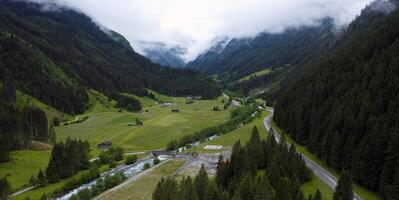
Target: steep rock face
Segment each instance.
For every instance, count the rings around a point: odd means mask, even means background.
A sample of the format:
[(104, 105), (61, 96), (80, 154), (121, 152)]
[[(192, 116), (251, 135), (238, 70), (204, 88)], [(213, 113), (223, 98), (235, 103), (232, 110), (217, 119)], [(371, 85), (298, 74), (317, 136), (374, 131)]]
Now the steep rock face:
[(107, 95), (117, 92), (127, 92), (140, 94), (146, 87), (170, 95), (201, 95), (207, 98), (212, 98), (220, 94), (220, 90), (213, 81), (194, 71), (163, 68), (135, 52), (124, 37), (115, 32), (101, 28), (85, 15), (70, 9), (62, 7), (52, 10), (43, 11), (42, 6), (38, 4), (19, 1), (2, 0), (0, 4), (0, 56), (5, 67), (12, 75), (16, 82), (17, 88), (66, 113), (82, 113), (87, 107), (88, 98), (85, 90), (90, 87)]
[(399, 150), (398, 135), (399, 121), (397, 115), (399, 109), (399, 10), (388, 9), (398, 1), (376, 1), (363, 11), (361, 15), (348, 28), (329, 53), (320, 56), (313, 62), (308, 64), (277, 93), (275, 108), (275, 122), (284, 129), (299, 143), (305, 145), (329, 164), (337, 169), (349, 171), (357, 182), (382, 193), (385, 199), (397, 199), (399, 193), (398, 180), (399, 169), (396, 165), (399, 161)]
[(196, 59), (188, 63), (187, 67), (199, 70), (211, 74), (219, 74), (227, 71), (229, 74), (237, 74), (240, 76), (244, 76), (264, 68), (280, 66), (288, 64), (295, 65), (299, 64), (307, 60), (321, 50), (329, 46), (334, 39), (333, 26), (330, 19), (325, 19), (317, 26), (302, 27), (289, 29), (281, 33), (273, 34), (263, 33), (253, 38), (235, 39), (230, 40), (225, 38), (217, 41), (215, 45)]

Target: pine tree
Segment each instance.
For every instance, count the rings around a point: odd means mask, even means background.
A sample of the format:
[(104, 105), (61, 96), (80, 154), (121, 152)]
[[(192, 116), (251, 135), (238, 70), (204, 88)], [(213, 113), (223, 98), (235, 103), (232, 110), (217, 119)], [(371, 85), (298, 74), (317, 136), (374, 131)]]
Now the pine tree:
[(313, 200), (322, 200), (322, 196), (320, 190), (317, 189), (317, 190), (314, 196)]
[(56, 142), (56, 134), (54, 129), (54, 125), (52, 124), (50, 124), (48, 136), (48, 139), (51, 144), (55, 144)]
[(206, 196), (208, 184), (209, 182), (208, 176), (205, 169), (204, 165), (202, 165), (200, 170), (196, 177), (195, 176), (194, 185), (196, 190), (199, 198), (199, 200), (204, 200)]
[(208, 184), (207, 193), (205, 199), (208, 200), (223, 200), (222, 194), (221, 193), (218, 189), (216, 183), (213, 181), (212, 181)]
[(341, 176), (335, 189), (335, 191), (333, 195), (333, 200), (353, 200), (354, 196), (352, 184), (352, 180), (350, 176), (351, 175), (346, 172), (343, 172), (342, 176)]
[(1, 135), (1, 132), (0, 135), (0, 163), (3, 162), (5, 162), (9, 160), (10, 159), (8, 146), (7, 143), (6, 139)]
[(37, 178), (37, 185), (40, 187), (44, 187), (47, 183), (46, 177), (45, 177), (43, 172), (40, 168)]
[(6, 177), (4, 177), (0, 179), (0, 198), (1, 200), (5, 200), (9, 198), (8, 197), (11, 193), (11, 187)]
[(256, 126), (253, 126), (251, 137), (248, 144), (247, 145), (248, 156), (250, 156), (252, 160), (256, 163), (257, 167), (257, 168), (261, 168), (265, 167), (265, 159), (263, 151), (262, 144), (259, 134), (259, 132)]
[(180, 184), (179, 193), (179, 200), (184, 200), (188, 199), (197, 200), (199, 199), (198, 195), (194, 186), (193, 183), (193, 182), (189, 175), (187, 178), (183, 178)]

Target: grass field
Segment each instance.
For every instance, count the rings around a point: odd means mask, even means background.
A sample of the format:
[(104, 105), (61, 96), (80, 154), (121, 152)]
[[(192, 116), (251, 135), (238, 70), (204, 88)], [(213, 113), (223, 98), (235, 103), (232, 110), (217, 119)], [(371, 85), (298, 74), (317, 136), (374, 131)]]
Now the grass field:
[[(196, 101), (192, 104), (185, 104), (185, 98), (180, 97), (176, 98), (163, 96), (159, 95), (157, 98), (174, 103), (170, 106), (156, 105), (144, 108), (142, 113), (122, 112), (118, 112), (118, 109), (110, 108), (106, 108), (102, 105), (95, 104), (93, 109), (84, 115), (89, 115), (89, 119), (81, 123), (64, 126), (56, 127), (57, 140), (62, 141), (68, 137), (80, 139), (88, 140), (92, 146), (94, 156), (100, 151), (95, 147), (99, 143), (109, 140), (114, 144), (123, 148), (127, 151), (146, 151), (163, 148), (171, 140), (179, 138), (184, 135), (189, 134), (195, 131), (222, 123), (229, 119), (230, 111), (226, 110), (216, 112), (211, 109), (216, 105), (222, 107), (221, 99), (213, 100), (204, 100)], [(144, 126), (135, 126), (135, 120), (137, 118), (144, 122)], [(172, 113), (171, 108), (180, 110), (180, 113)], [(130, 122), (134, 126), (127, 126)]]
[(4, 163), (0, 164), (0, 177), (6, 176), (12, 187), (13, 192), (14, 191), (24, 187), (28, 184), (29, 180), (32, 175), (37, 175), (40, 169), (44, 170), (47, 166), (51, 152), (49, 151), (30, 151), (21, 151), (11, 152), (11, 161)]
[[(218, 138), (214, 140), (205, 142), (189, 150), (192, 151), (196, 151), (200, 153), (212, 153), (221, 151), (230, 150), (234, 143), (240, 140), (241, 144), (245, 144), (250, 138), (252, 130), (254, 126), (258, 126), (257, 127), (260, 133), (260, 135), (262, 139), (267, 137), (267, 132), (263, 125), (263, 118), (269, 114), (269, 112), (265, 111), (263, 111), (261, 117), (257, 118), (251, 122), (229, 133), (222, 135)], [(202, 149), (207, 145), (220, 145), (224, 147), (220, 150), (210, 150)]]
[[(275, 129), (281, 133), (283, 133), (286, 139), (289, 143), (295, 144), (296, 147), (298, 151), (299, 151), (315, 162), (319, 165), (321, 166), (329, 172), (336, 177), (340, 177), (340, 172), (334, 169), (327, 165), (327, 163), (322, 160), (308, 150), (306, 146), (302, 146), (293, 141), (289, 136), (272, 121), (272, 125)], [(354, 191), (364, 199), (371, 200), (380, 200), (382, 199), (378, 194), (358, 185), (359, 184), (354, 184), (353, 187), (354, 187)]]
[(152, 200), (152, 194), (154, 191), (157, 184), (162, 177), (166, 177), (170, 175), (184, 164), (186, 162), (183, 160), (171, 160), (156, 168), (144, 176), (140, 177), (138, 180), (131, 184), (129, 184), (115, 191), (110, 192), (105, 195), (101, 197), (101, 199), (108, 200), (130, 199), (135, 200)]
[(256, 76), (260, 76), (268, 74), (272, 71), (269, 67), (268, 69), (265, 69), (251, 74), (244, 77), (238, 80), (241, 81), (239, 82), (249, 80), (250, 78)]

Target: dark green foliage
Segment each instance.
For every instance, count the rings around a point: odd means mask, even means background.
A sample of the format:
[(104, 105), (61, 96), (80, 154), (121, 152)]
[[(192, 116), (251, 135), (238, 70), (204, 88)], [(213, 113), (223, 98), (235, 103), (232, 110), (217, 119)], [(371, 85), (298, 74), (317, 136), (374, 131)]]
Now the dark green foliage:
[[(384, 166), (391, 168), (396, 165), (395, 159), (389, 158), (388, 150), (390, 141), (399, 128), (398, 114), (399, 110), (399, 31), (398, 27), (399, 17), (398, 9), (389, 14), (377, 12), (370, 8), (366, 8), (358, 19), (353, 22), (335, 45), (331, 52), (321, 56), (305, 66), (304, 70), (299, 73), (277, 93), (274, 118), (275, 122), (287, 132), (298, 143), (304, 145), (334, 168), (350, 172), (356, 182), (375, 191), (381, 191), (383, 196), (389, 191), (383, 189), (385, 183), (382, 179), (388, 180), (389, 186), (395, 175), (387, 169), (383, 174)], [(399, 198), (395, 195), (391, 199)]]
[(95, 179), (100, 177), (100, 173), (98, 167), (100, 166), (92, 165), (89, 170), (89, 172), (86, 172), (82, 174), (79, 178), (75, 178), (70, 180), (63, 185), (60, 190), (54, 192), (54, 193), (59, 194), (63, 194), (76, 188)]
[[(192, 134), (184, 136), (178, 140), (173, 140), (167, 143), (167, 150), (175, 150), (179, 148), (198, 141), (202, 141), (209, 137), (216, 135), (222, 135), (231, 131), (237, 128), (241, 124), (245, 124), (250, 122), (254, 119), (251, 115), (257, 111), (257, 104), (251, 104), (235, 109), (231, 112), (231, 117), (228, 121), (223, 124), (212, 127), (206, 128)], [(259, 114), (262, 111), (258, 111)]]
[(107, 176), (103, 178), (99, 178), (96, 183), (89, 188), (84, 189), (79, 191), (77, 194), (73, 195), (70, 199), (81, 200), (89, 200), (103, 192), (118, 185), (123, 182), (126, 178), (123, 174), (124, 173), (116, 173), (115, 175), (111, 176)]
[(200, 170), (196, 177), (195, 176), (194, 182), (194, 186), (197, 194), (199, 198), (199, 200), (205, 200), (206, 198), (208, 186), (209, 181), (208, 176), (205, 169), (204, 165), (202, 165)]
[[(280, 34), (272, 34), (266, 33), (260, 34), (254, 38), (234, 39), (230, 41), (223, 41), (195, 60), (187, 64), (188, 67), (200, 70), (211, 74), (216, 73), (222, 74), (225, 73), (231, 74), (231, 76), (242, 77), (257, 71), (266, 67), (272, 66), (279, 67), (288, 64), (295, 65), (305, 61), (312, 57), (312, 55), (319, 53), (323, 49), (334, 39), (333, 28), (333, 23), (331, 19), (325, 19), (322, 23), (322, 25), (317, 27), (313, 26), (312, 27), (292, 28)], [(224, 48), (222, 48), (226, 42), (228, 42)]]
[(397, 130), (392, 136), (390, 140), (390, 145), (389, 143), (388, 149), (386, 153), (386, 157), (385, 164), (384, 164), (381, 176), (381, 193), (383, 194), (383, 198), (387, 200), (393, 200), (398, 198), (399, 196), (399, 133)]
[(102, 151), (99, 156), (99, 159), (102, 164), (108, 164), (112, 162), (113, 161), (119, 161), (123, 160), (124, 149), (123, 151), (123, 149), (119, 147), (115, 147), (111, 146), (106, 151)]
[(352, 184), (352, 180), (349, 174), (345, 172), (341, 175), (341, 176), (338, 182), (333, 195), (333, 200), (353, 200), (354, 196)]
[[(206, 173), (204, 165), (202, 166), (193, 183), (190, 178), (184, 179), (178, 184), (171, 178), (161, 180), (158, 185), (153, 195), (153, 200), (176, 199), (223, 200), (233, 199), (250, 200), (303, 200), (304, 196), (299, 186), (310, 179), (310, 173), (300, 155), (296, 153), (294, 147), (288, 148), (285, 143), (277, 144), (271, 135), (266, 142), (259, 139), (259, 133), (256, 127), (254, 127), (250, 141), (243, 147), (238, 140), (233, 147), (231, 160), (224, 160), (222, 156), (219, 158), (215, 180), (209, 180)], [(263, 163), (258, 166), (257, 159), (263, 160)], [(264, 170), (265, 173), (258, 174), (259, 170)], [(260, 154), (254, 149), (259, 149)], [(191, 194), (191, 198), (186, 198)]]
[(179, 185), (178, 192), (179, 193), (178, 198), (180, 200), (184, 200), (188, 199), (197, 200), (199, 199), (196, 189), (190, 176), (186, 177), (188, 178), (183, 177)]
[(313, 200), (322, 200), (322, 196), (320, 191), (318, 190), (317, 190), (313, 198)]
[(116, 107), (120, 108), (124, 108), (128, 110), (129, 111), (138, 111), (142, 110), (142, 107), (139, 101), (133, 97), (129, 96), (122, 95), (116, 94), (115, 94), (111, 96), (113, 96), (113, 98), (117, 100), (117, 104)]
[(3, 64), (0, 60), (0, 137), (0, 162), (9, 161), (9, 151), (16, 150), (25, 149), (29, 147), (32, 140), (47, 141), (48, 135), (47, 119), (45, 113), (38, 108), (27, 105), (21, 110), (16, 108), (16, 92), (13, 77), (8, 69), (4, 68)]
[(69, 177), (84, 169), (88, 169), (89, 165), (89, 156), (90, 146), (87, 141), (80, 141), (72, 140), (68, 138), (65, 143), (61, 142), (54, 145), (51, 157), (48, 166), (46, 170), (46, 176), (49, 183), (53, 183), (63, 178)]
[(2, 135), (0, 135), (0, 163), (3, 162), (8, 161), (10, 159), (8, 146), (5, 139), (4, 140)]
[(60, 124), (60, 119), (58, 117), (54, 117), (52, 121), (54, 126), (59, 126)]
[(145, 163), (143, 167), (144, 170), (146, 170), (150, 168), (152, 166), (148, 163)]
[(55, 144), (56, 142), (56, 135), (53, 124), (50, 124), (50, 126), (48, 134), (48, 140), (51, 144)]
[(156, 165), (160, 163), (160, 160), (158, 158), (154, 158), (153, 163), (153, 165)]
[(11, 194), (11, 187), (6, 177), (2, 177), (1, 179), (0, 177), (0, 200), (7, 200), (9, 195)]
[(178, 189), (177, 182), (172, 178), (166, 178), (166, 179), (162, 177), (161, 181), (158, 184), (153, 194), (152, 199), (155, 200), (174, 200), (178, 199), (178, 193), (177, 195)]
[(39, 170), (39, 172), (37, 176), (37, 180), (36, 185), (40, 187), (43, 187), (47, 185), (47, 181), (45, 176), (42, 170)]
[(127, 156), (126, 159), (125, 164), (129, 165), (130, 164), (134, 164), (137, 160), (137, 155), (129, 155), (131, 156)]

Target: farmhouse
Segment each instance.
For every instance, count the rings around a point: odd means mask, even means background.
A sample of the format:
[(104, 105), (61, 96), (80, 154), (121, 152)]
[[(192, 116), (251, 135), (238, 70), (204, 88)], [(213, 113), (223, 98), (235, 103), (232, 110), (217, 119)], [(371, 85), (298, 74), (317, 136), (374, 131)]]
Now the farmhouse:
[(105, 149), (111, 146), (112, 144), (112, 142), (110, 141), (105, 141), (101, 143), (96, 146), (101, 149)]
[(175, 154), (171, 151), (163, 150), (165, 151), (153, 151), (151, 152), (154, 157), (163, 156), (174, 156)]

